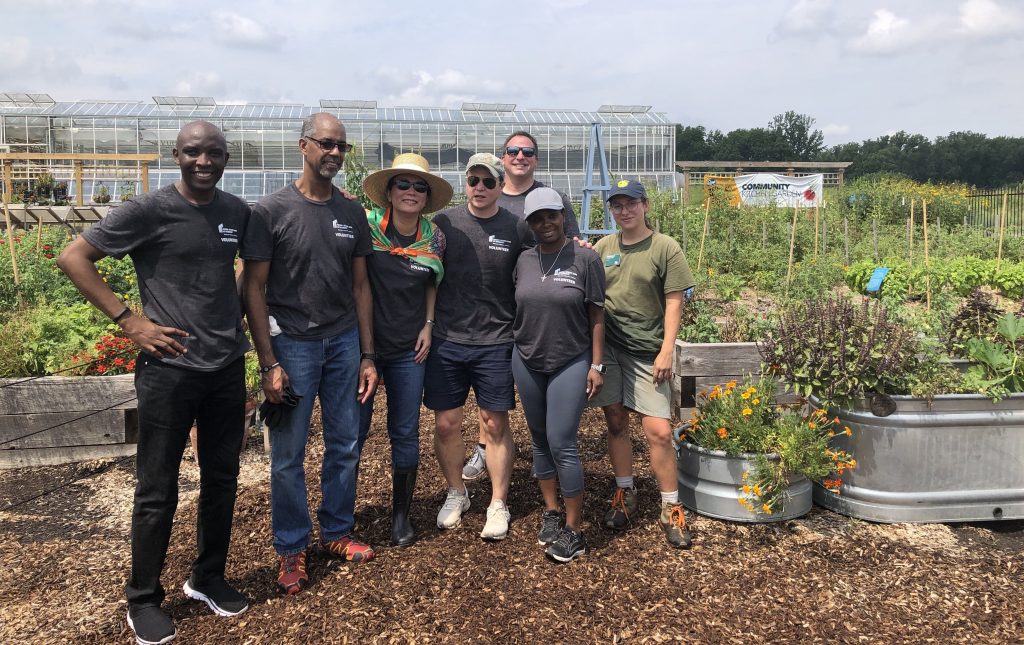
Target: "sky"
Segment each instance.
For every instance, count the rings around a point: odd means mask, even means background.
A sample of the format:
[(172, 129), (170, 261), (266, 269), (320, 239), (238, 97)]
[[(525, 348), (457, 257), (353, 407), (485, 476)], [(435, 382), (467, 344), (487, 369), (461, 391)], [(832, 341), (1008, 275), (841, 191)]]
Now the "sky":
[(686, 0), (645, 0), (629, 3), (592, 0), (461, 2), (278, 0), (203, 2), (185, 0), (0, 0), (0, 92), (40, 92), (60, 101), (110, 99), (151, 101), (153, 96), (211, 96), (219, 102), (275, 102), (317, 105), (320, 99), (377, 100), (379, 106), (461, 106), (465, 101), (513, 103), (520, 108), (560, 108), (593, 111), (603, 104), (648, 105), (678, 123), (722, 130), (766, 126), (774, 115), (791, 110), (813, 117), (829, 145), (904, 131), (934, 137), (965, 129), (994, 136), (1024, 136), (1024, 0), (733, 0), (727, 3)]

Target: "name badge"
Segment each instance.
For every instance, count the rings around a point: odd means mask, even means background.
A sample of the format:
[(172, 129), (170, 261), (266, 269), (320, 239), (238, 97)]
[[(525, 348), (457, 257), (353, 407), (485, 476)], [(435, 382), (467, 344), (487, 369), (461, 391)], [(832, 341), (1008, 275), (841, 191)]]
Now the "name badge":
[(621, 263), (621, 256), (618, 254), (605, 257), (604, 262), (604, 266), (607, 267), (619, 266)]

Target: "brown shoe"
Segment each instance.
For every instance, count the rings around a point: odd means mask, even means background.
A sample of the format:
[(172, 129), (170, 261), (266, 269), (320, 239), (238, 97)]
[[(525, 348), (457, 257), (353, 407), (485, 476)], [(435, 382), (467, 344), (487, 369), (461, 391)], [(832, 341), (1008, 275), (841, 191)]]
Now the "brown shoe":
[(623, 530), (631, 526), (639, 511), (639, 501), (635, 489), (617, 487), (611, 502), (610, 508), (604, 516), (604, 525), (608, 528), (616, 530)]
[(342, 558), (348, 561), (357, 562), (364, 562), (373, 559), (375, 554), (373, 549), (367, 544), (356, 541), (347, 536), (336, 540), (328, 541), (321, 540), (320, 545), (327, 553), (335, 557)]
[(680, 504), (674, 504), (663, 502), (659, 521), (665, 533), (668, 543), (675, 548), (690, 548), (692, 541), (691, 533), (687, 527), (684, 510)]
[(279, 574), (277, 582), (279, 589), (284, 593), (290, 595), (296, 594), (303, 590), (308, 584), (308, 578), (305, 567), (306, 555), (305, 551), (291, 555), (278, 557), (279, 565)]

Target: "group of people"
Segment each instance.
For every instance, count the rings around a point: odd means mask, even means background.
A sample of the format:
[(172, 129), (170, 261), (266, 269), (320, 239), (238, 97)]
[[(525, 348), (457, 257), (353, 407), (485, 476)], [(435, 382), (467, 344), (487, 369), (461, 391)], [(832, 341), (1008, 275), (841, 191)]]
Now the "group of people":
[[(351, 147), (343, 124), (330, 113), (317, 113), (304, 120), (298, 144), (304, 163), (300, 178), (250, 207), (216, 187), (229, 158), (225, 135), (208, 121), (189, 122), (179, 133), (173, 153), (182, 175), (177, 182), (121, 205), (67, 246), (57, 263), (91, 302), (113, 320), (141, 349), (135, 376), (140, 417), (127, 619), (139, 643), (167, 643), (177, 635), (172, 620), (161, 608), (165, 593), (160, 581), (177, 503), (179, 466), (192, 423), (196, 423), (199, 468), (198, 553), (183, 591), (223, 617), (245, 612), (249, 602), (224, 579), (244, 428), (243, 355), (250, 349), (242, 317), (249, 325), (267, 401), (284, 409), (270, 430), (272, 543), (278, 557), (278, 587), (287, 594), (307, 587), (306, 556), (314, 530), (308, 506), (304, 462), (314, 400), (320, 401), (324, 448), (317, 516), (319, 547), (329, 555), (360, 563), (374, 558), (373, 547), (353, 537), (358, 461), (370, 429), (378, 384), (386, 390), (393, 482), (391, 544), (405, 548), (417, 540), (409, 514), (417, 478), (421, 403), (435, 412), (434, 448), (448, 491), (436, 519), (439, 529), (457, 528), (471, 505), (466, 481), (488, 474), (492, 490), (481, 538), (503, 540), (512, 521), (507, 502), (515, 452), (508, 420), (517, 389), (532, 437), (533, 469), (545, 504), (537, 537), (550, 558), (565, 563), (587, 552), (582, 526), (584, 475), (576, 441), (584, 406), (602, 406), (607, 421), (609, 453), (616, 484), (604, 526), (624, 530), (638, 517), (628, 411), (639, 413), (661, 496), (661, 524), (670, 545), (683, 548), (691, 543), (679, 497), (670, 426), (670, 375), (683, 291), (694, 282), (679, 244), (649, 227), (646, 189), (634, 180), (614, 184), (607, 205), (621, 231), (592, 245), (581, 240), (569, 199), (534, 179), (540, 147), (528, 132), (514, 132), (504, 143), (501, 158), (486, 152), (470, 156), (465, 171), (466, 204), (447, 208), (454, 191), (419, 154), (398, 154), (391, 167), (366, 176), (363, 192), (378, 207), (368, 212), (332, 183)], [(144, 316), (137, 315), (108, 288), (94, 266), (107, 255), (134, 259)], [(461, 428), (470, 387), (479, 410), (479, 441), (468, 462)]]

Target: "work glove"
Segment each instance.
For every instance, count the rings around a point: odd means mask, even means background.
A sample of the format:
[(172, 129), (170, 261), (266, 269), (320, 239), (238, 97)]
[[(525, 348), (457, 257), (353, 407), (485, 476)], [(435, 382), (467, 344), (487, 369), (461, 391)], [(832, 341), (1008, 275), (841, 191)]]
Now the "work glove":
[(289, 415), (302, 397), (296, 393), (290, 384), (288, 384), (282, 394), (282, 402), (278, 405), (268, 400), (264, 400), (259, 410), (261, 418), (271, 430), (275, 430), (287, 421)]

